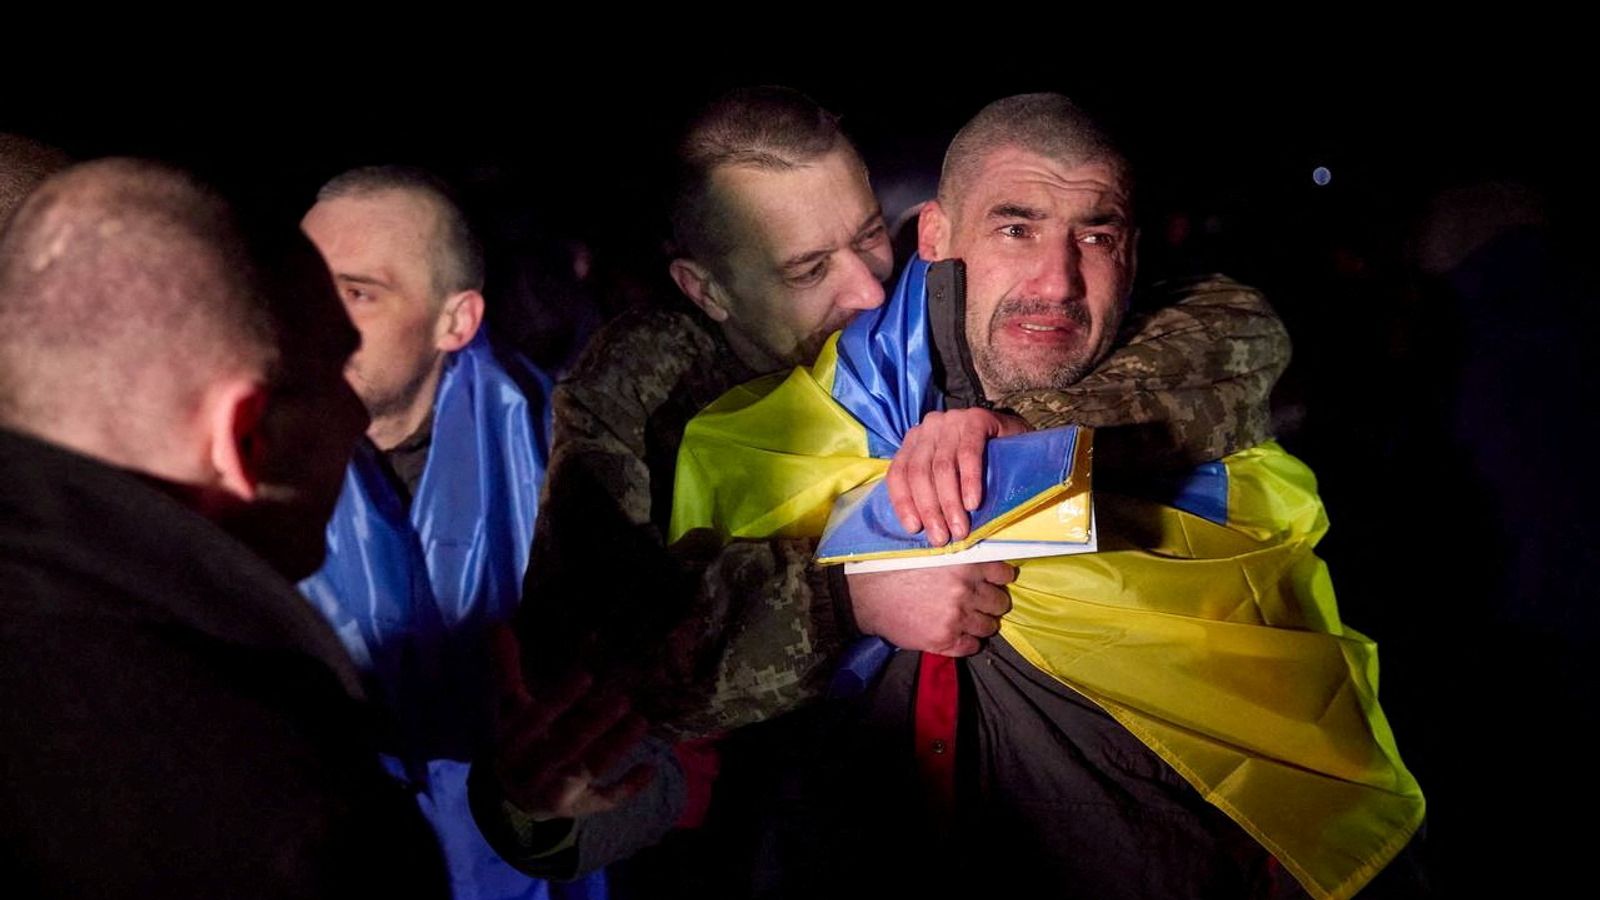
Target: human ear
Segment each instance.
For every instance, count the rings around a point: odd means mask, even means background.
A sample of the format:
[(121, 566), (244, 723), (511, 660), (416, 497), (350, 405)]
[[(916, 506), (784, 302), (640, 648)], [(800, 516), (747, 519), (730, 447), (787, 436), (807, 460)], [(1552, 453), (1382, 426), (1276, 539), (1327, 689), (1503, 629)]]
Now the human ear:
[(213, 386), (207, 393), (202, 411), (203, 425), (208, 441), (210, 462), (218, 487), (248, 503), (257, 498), (263, 468), (268, 452), (265, 422), (269, 393), (265, 386), (253, 379), (232, 378)]
[(950, 223), (949, 217), (937, 200), (930, 200), (923, 205), (918, 218), (918, 253), (925, 260), (930, 262), (942, 260), (949, 256)]
[(454, 352), (466, 347), (473, 339), (481, 326), (484, 314), (484, 299), (476, 289), (449, 295), (441, 308), (436, 330), (436, 348), (443, 352)]
[(726, 302), (720, 297), (720, 288), (711, 272), (704, 266), (691, 259), (680, 257), (669, 262), (669, 274), (684, 295), (716, 322), (724, 322), (730, 317)]

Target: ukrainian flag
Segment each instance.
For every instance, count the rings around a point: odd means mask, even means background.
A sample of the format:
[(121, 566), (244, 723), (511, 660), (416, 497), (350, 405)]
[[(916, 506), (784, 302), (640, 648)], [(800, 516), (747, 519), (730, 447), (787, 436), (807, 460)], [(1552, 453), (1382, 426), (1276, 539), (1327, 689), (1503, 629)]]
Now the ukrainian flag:
[[(1270, 441), (1203, 466), (1182, 485), (1161, 490), (1165, 501), (1096, 493), (1100, 553), (1022, 560), (1000, 635), (1032, 664), (1102, 707), (1254, 837), (1316, 898), (1353, 896), (1404, 847), (1424, 818), (1424, 797), (1400, 757), (1377, 698), (1378, 666), (1374, 642), (1341, 622), (1326, 566), (1312, 551), (1328, 526), (1310, 469)], [(944, 402), (934, 383), (925, 291), (926, 261), (912, 261), (888, 304), (865, 314), (828, 341), (815, 365), (734, 388), (690, 422), (679, 454), (671, 531), (674, 540), (693, 529), (711, 528), (725, 539), (820, 535), (835, 497), (883, 475), (902, 435)]]

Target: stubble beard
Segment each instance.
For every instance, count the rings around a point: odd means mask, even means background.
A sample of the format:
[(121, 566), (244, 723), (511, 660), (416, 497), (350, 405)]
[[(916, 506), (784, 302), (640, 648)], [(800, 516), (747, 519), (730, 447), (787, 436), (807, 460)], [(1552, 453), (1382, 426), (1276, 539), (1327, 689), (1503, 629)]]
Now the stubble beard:
[[(1037, 298), (1012, 298), (999, 302), (986, 326), (983, 341), (973, 343), (971, 350), (974, 366), (988, 396), (995, 399), (1020, 391), (1034, 389), (1065, 389), (1077, 383), (1097, 364), (1102, 353), (1091, 343), (1093, 319), (1086, 303), (1079, 301), (1065, 305)], [(1024, 348), (1012, 348), (1009, 355), (997, 344), (1000, 331), (1011, 318), (1040, 314), (1062, 314), (1076, 325), (1071, 345), (1058, 348), (1041, 348), (1034, 354), (1023, 354)]]

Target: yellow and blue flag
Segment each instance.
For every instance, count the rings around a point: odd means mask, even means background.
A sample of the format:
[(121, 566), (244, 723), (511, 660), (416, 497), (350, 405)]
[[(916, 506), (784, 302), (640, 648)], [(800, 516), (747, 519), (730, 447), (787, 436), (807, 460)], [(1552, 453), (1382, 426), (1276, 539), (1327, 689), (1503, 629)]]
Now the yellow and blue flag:
[[(1314, 897), (1353, 896), (1406, 845), (1424, 818), (1424, 796), (1401, 760), (1378, 699), (1375, 643), (1341, 621), (1326, 566), (1313, 552), (1328, 525), (1311, 470), (1275, 443), (1269, 442), (1200, 467), (1186, 482), (1150, 491), (1155, 498), (1096, 493), (1100, 553), (1021, 560), (1000, 635), (1037, 668), (1102, 707), (1271, 852)], [(679, 452), (671, 533), (674, 540), (693, 529), (711, 528), (725, 539), (819, 536), (839, 495), (883, 476), (901, 437), (927, 413), (944, 407), (936, 381), (925, 286), (928, 263), (913, 259), (886, 305), (864, 314), (828, 341), (815, 364), (734, 388), (690, 422)]]

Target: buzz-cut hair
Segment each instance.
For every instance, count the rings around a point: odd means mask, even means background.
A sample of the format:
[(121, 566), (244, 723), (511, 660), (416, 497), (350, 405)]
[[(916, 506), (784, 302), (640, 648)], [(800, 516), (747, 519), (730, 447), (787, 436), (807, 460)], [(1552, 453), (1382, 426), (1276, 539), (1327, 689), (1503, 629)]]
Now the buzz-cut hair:
[(318, 202), (367, 196), (388, 191), (403, 191), (422, 197), (434, 207), (438, 215), (436, 236), (431, 250), (433, 287), (439, 299), (463, 291), (482, 291), (485, 279), (485, 266), (482, 248), (459, 203), (455, 191), (442, 179), (422, 168), (399, 165), (376, 165), (355, 168), (336, 176), (321, 187), (317, 195)]
[(994, 151), (1013, 146), (1073, 166), (1100, 161), (1113, 167), (1125, 185), (1131, 186), (1131, 166), (1108, 130), (1097, 120), (1064, 95), (1053, 93), (1028, 93), (1002, 98), (984, 107), (957, 134), (948, 149), (942, 166), (938, 195), (940, 204), (953, 211), (971, 184), (985, 159)]
[[(182, 170), (140, 159), (104, 159), (72, 167), (43, 181), (16, 210), (0, 236), (0, 419), (16, 423), (43, 422), (72, 411), (93, 411), (109, 421), (137, 418), (140, 403), (158, 395), (178, 396), (200, 390), (218, 371), (248, 371), (272, 385), (288, 373), (283, 367), (286, 346), (302, 340), (317, 298), (332, 296), (326, 268), (310, 243), (291, 223), (240, 212), (218, 192)], [(326, 292), (320, 295), (304, 286), (321, 284)]]
[(694, 118), (677, 146), (675, 188), (670, 221), (677, 251), (710, 266), (719, 262), (734, 243), (727, 229), (727, 217), (711, 196), (714, 173), (727, 165), (779, 172), (803, 167), (841, 146), (854, 150), (840, 130), (838, 117), (798, 91), (779, 85), (738, 88), (714, 100)]

